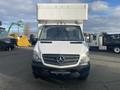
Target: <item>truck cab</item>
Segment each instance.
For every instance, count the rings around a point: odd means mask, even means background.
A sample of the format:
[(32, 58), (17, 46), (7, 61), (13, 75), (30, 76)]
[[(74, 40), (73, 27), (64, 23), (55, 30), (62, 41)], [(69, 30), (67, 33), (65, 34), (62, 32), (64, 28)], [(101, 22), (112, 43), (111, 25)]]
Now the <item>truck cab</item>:
[(90, 33), (86, 33), (85, 36), (87, 39), (88, 37), (87, 42), (89, 46), (90, 50), (102, 50), (105, 51), (103, 50), (110, 51), (111, 51), (117, 54), (119, 54), (120, 52), (120, 34), (119, 33), (115, 34), (117, 33), (111, 33), (104, 32), (95, 34)]
[[(71, 10), (68, 8), (72, 8), (74, 9), (79, 7), (83, 8), (83, 6), (86, 12), (87, 5), (80, 4), (76, 6), (77, 5), (73, 5), (59, 4), (60, 5), (51, 4), (50, 7), (57, 9), (55, 7), (64, 9), (65, 7), (66, 9), (66, 12), (63, 12), (61, 12), (62, 14), (60, 15), (58, 11), (57, 14), (57, 18), (55, 17), (50, 17), (43, 21), (43, 17), (39, 14), (38, 16), (42, 19), (39, 19), (38, 28), (39, 28), (38, 33), (38, 40), (34, 48), (33, 53), (32, 68), (33, 74), (35, 78), (41, 77), (45, 76), (42, 74), (46, 73), (51, 75), (52, 74), (56, 75), (63, 74), (61, 75), (68, 74), (72, 74), (77, 72), (79, 75), (78, 79), (86, 80), (89, 74), (90, 68), (89, 54), (89, 50), (84, 38), (83, 31), (83, 22), (81, 21), (87, 17), (81, 18), (82, 20), (77, 19), (78, 20), (70, 20), (70, 17), (67, 21), (67, 17), (65, 20), (65, 17), (61, 17), (62, 15), (65, 16), (68, 16), (69, 15), (69, 10)], [(43, 4), (45, 5), (42, 4), (38, 5), (38, 11), (42, 11), (44, 13), (49, 11), (46, 10), (45, 12), (45, 8), (49, 8), (48, 10), (50, 10), (50, 9), (49, 6), (50, 5)], [(46, 18), (45, 15), (46, 15), (45, 13), (44, 18)], [(66, 14), (67, 11), (68, 13), (67, 15)], [(75, 17), (79, 16), (77, 15), (78, 16), (73, 16)], [(55, 13), (57, 12), (52, 12)], [(44, 7), (44, 11), (43, 9)], [(54, 10), (56, 11), (58, 10)]]

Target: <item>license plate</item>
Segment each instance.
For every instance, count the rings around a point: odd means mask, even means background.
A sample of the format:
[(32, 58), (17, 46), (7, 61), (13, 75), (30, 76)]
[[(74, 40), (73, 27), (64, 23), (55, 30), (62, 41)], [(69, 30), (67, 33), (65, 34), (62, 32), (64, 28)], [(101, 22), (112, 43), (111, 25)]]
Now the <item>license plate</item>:
[(70, 72), (64, 71), (51, 71), (52, 74), (70, 74)]

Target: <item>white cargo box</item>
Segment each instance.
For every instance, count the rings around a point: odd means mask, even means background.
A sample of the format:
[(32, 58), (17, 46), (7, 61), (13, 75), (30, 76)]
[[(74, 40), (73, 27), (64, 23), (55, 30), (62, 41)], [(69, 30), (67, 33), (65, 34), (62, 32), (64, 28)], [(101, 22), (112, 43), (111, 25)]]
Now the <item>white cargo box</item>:
[(43, 21), (50, 20), (48, 21), (53, 20), (53, 21), (55, 20), (62, 21), (60, 20), (64, 21), (62, 20), (66, 21), (65, 20), (69, 21), (67, 20), (72, 21), (80, 21), (87, 20), (88, 18), (88, 4), (38, 4), (37, 6), (38, 12), (37, 10), (38, 15), (37, 13), (38, 17), (37, 15), (38, 22), (39, 20)]

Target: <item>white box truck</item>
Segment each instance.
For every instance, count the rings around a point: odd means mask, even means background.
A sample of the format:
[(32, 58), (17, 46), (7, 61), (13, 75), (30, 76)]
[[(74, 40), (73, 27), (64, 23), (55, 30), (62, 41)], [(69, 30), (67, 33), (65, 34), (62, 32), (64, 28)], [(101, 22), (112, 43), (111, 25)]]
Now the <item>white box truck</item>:
[(88, 5), (86, 4), (38, 4), (37, 7), (37, 15), (39, 32), (38, 33), (38, 40), (34, 48), (33, 55), (32, 68), (33, 74), (35, 77), (36, 78), (43, 77), (46, 75), (42, 75), (46, 73), (51, 75), (52, 74), (58, 75), (61, 74), (61, 75), (68, 74), (72, 74), (77, 72), (79, 75), (78, 79), (86, 80), (89, 74), (90, 68), (90, 63), (88, 53), (89, 55), (89, 50), (84, 39), (83, 30), (83, 21), (88, 19)]

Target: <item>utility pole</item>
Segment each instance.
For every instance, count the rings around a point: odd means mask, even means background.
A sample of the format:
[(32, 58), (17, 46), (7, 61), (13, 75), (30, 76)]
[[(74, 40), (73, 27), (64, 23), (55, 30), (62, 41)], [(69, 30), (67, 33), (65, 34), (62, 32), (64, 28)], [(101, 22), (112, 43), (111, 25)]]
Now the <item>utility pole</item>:
[(2, 21), (0, 21), (0, 27), (2, 25)]

